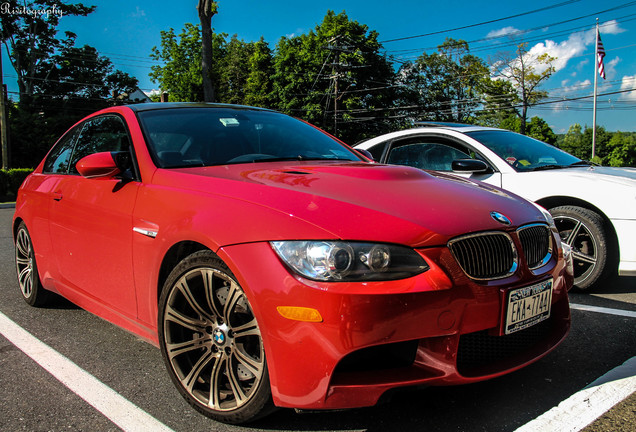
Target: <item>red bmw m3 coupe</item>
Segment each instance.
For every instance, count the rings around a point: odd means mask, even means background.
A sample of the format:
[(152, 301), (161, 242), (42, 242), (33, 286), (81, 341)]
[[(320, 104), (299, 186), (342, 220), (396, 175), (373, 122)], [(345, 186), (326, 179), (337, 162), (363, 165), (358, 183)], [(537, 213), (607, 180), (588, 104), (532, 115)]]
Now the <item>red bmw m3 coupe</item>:
[(306, 123), (274, 111), (230, 105), (156, 103), (108, 108), (81, 120), (62, 137), (20, 188), (13, 225), (18, 282), (26, 303), (44, 307), (53, 292), (160, 347), (173, 384), (195, 409), (217, 420), (230, 423), (250, 422), (281, 406), (305, 409), (339, 409), (374, 405), (386, 390), (406, 386), (463, 384), (496, 377), (534, 362), (556, 347), (566, 336), (570, 323), (567, 291), (572, 285), (572, 260), (548, 212), (501, 189), (449, 175), (373, 163), (330, 135)]

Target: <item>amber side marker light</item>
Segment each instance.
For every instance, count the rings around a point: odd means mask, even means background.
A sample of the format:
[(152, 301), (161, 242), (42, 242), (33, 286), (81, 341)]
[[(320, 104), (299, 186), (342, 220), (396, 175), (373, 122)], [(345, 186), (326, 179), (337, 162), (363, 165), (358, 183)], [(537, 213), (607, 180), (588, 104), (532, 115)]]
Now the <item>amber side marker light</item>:
[(312, 308), (289, 306), (278, 306), (277, 310), (282, 317), (292, 320), (308, 322), (321, 322), (324, 320), (318, 310)]

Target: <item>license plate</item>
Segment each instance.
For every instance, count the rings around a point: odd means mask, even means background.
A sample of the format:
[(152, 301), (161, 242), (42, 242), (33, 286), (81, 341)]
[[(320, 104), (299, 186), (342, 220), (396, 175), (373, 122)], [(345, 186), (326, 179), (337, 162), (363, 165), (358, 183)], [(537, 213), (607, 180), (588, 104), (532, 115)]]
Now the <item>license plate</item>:
[(549, 280), (538, 284), (513, 290), (509, 292), (506, 316), (505, 334), (510, 334), (532, 326), (550, 317), (553, 281)]

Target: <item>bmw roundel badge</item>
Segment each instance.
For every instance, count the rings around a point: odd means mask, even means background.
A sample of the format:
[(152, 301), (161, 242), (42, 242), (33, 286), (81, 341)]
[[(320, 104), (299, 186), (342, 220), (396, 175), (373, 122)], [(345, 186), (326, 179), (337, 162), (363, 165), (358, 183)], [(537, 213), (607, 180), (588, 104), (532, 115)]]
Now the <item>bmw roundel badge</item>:
[(511, 220), (507, 217), (499, 212), (493, 211), (489, 213), (493, 219), (505, 225), (509, 225), (511, 224)]
[(223, 331), (219, 329), (216, 329), (213, 333), (213, 339), (217, 344), (222, 345), (225, 341), (225, 335)]

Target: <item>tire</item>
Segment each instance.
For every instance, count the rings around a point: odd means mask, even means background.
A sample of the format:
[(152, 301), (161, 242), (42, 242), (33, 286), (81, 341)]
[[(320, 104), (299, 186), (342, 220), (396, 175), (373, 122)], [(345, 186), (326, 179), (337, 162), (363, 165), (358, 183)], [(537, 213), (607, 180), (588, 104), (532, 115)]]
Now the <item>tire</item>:
[(572, 247), (574, 266), (574, 286), (580, 290), (587, 291), (596, 287), (612, 270), (610, 247), (611, 243), (602, 217), (593, 211), (588, 209), (576, 206), (561, 206), (550, 209), (562, 241)]
[(221, 422), (235, 424), (250, 422), (266, 415), (274, 409), (273, 405), (265, 355), (260, 329), (247, 298), (228, 267), (212, 251), (196, 252), (182, 260), (171, 272), (164, 285), (160, 298), (158, 319), (159, 341), (163, 357), (172, 380), (184, 398), (199, 412)]
[(46, 305), (50, 299), (50, 293), (42, 287), (41, 281), (39, 277), (32, 240), (24, 222), (21, 222), (16, 233), (15, 240), (15, 259), (18, 283), (23, 298), (27, 304), (36, 307), (41, 307)]

